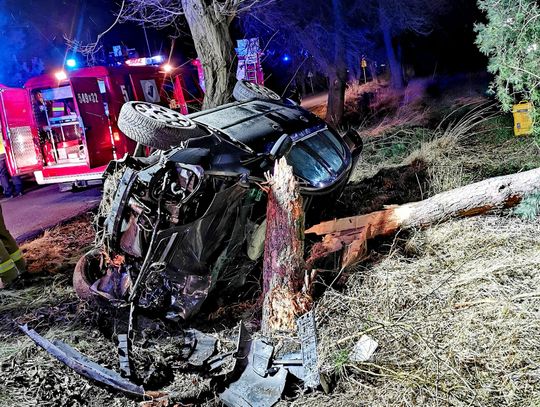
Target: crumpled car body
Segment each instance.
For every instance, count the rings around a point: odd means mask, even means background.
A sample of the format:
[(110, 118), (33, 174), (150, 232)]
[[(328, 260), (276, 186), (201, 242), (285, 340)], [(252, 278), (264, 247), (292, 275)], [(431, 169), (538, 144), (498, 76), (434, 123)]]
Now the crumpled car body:
[[(279, 102), (255, 100), (230, 104), (189, 116), (205, 134), (183, 142), (180, 146), (163, 151), (156, 151), (148, 157), (127, 156), (110, 164), (105, 176), (116, 180), (113, 189), (103, 198), (101, 214), (97, 227), (97, 250), (86, 256), (94, 256), (92, 261), (81, 259), (74, 281), (78, 275), (79, 286), (74, 287), (81, 297), (88, 293), (114, 304), (124, 304), (134, 300), (140, 308), (166, 310), (167, 316), (173, 319), (187, 319), (197, 312), (211, 291), (219, 284), (225, 287), (241, 286), (246, 273), (262, 256), (262, 244), (253, 240), (265, 226), (266, 199), (260, 185), (280, 153), (285, 156), (297, 177), (307, 212), (320, 210), (331, 194), (338, 194), (349, 178), (355, 157), (351, 145), (321, 120), (298, 106)], [(275, 146), (286, 141), (292, 145), (281, 150)], [(80, 289), (81, 278), (90, 288)]]

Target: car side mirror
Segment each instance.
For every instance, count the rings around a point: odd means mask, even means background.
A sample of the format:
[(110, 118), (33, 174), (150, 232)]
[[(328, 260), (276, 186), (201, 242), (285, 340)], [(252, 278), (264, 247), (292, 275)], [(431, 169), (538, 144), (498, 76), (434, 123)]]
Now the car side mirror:
[(282, 157), (289, 153), (293, 146), (293, 141), (291, 137), (287, 134), (283, 134), (276, 142), (273, 146), (269, 154), (270, 158), (274, 160)]

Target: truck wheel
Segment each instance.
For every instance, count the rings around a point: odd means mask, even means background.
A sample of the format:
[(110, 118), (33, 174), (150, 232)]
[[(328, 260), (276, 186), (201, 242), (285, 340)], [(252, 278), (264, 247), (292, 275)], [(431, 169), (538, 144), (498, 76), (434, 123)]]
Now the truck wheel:
[(126, 136), (141, 144), (146, 146), (164, 150), (180, 145), (184, 141), (204, 134), (191, 119), (173, 110), (154, 104), (146, 102), (127, 102), (122, 106), (118, 120), (118, 127)]
[(92, 250), (81, 257), (75, 267), (73, 277), (73, 287), (78, 297), (82, 300), (89, 300), (97, 298), (90, 288), (103, 274), (100, 268), (101, 258), (101, 254), (99, 250)]
[(260, 85), (250, 82), (243, 80), (237, 82), (233, 91), (233, 96), (237, 101), (242, 102), (254, 99), (266, 100), (281, 101), (281, 97), (276, 93), (270, 89)]

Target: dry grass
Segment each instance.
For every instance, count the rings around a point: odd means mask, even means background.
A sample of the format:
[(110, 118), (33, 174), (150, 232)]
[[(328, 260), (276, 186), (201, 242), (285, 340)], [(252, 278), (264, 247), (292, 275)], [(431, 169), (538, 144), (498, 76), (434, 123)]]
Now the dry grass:
[(512, 128), (507, 117), (500, 114), (493, 105), (484, 103), (462, 106), (448, 114), (435, 129), (400, 127), (377, 137), (364, 137), (364, 151), (351, 179), (354, 183), (372, 177), (383, 168), (399, 167), (420, 161), (426, 163), (428, 170), (429, 196), (495, 176), (509, 174), (538, 167), (540, 163), (540, 147), (533, 138), (517, 138), (513, 136)]
[[(526, 222), (517, 219), (491, 216), (452, 221), (414, 234), (404, 243), (392, 248), (390, 254), (374, 265), (355, 272), (345, 293), (328, 290), (316, 308), (320, 332), (319, 348), (322, 372), (340, 377), (340, 385), (330, 400), (322, 395), (297, 401), (295, 405), (437, 406), (531, 406), (540, 404), (540, 368), (538, 362), (538, 347), (540, 335), (540, 243), (538, 236), (540, 221)], [(348, 360), (349, 351), (362, 333), (367, 333), (381, 344), (373, 360), (367, 363), (354, 363)]]
[(64, 225), (60, 225), (44, 232), (42, 236), (21, 245), (21, 249), (27, 262), (27, 268), (30, 273), (50, 273), (55, 274), (64, 271), (71, 270), (81, 255), (85, 250), (94, 240), (94, 232), (91, 224), (92, 214), (86, 214)]

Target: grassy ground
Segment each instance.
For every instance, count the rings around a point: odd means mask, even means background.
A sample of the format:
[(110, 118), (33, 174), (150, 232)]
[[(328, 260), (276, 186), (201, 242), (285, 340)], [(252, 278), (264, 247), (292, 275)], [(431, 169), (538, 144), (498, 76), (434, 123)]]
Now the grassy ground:
[[(279, 403), (283, 405), (381, 406), (396, 405), (457, 406), (540, 405), (540, 376), (537, 364), (540, 306), (538, 269), (540, 265), (538, 238), (540, 197), (531, 195), (520, 209), (507, 213), (454, 221), (373, 243), (371, 260), (343, 273), (339, 286), (327, 287), (316, 303), (321, 370), (331, 387), (330, 393), (317, 392)], [(361, 107), (350, 101), (347, 115), (358, 122), (366, 148), (350, 184), (337, 206), (338, 214), (349, 215), (380, 209), (383, 205), (423, 199), (433, 194), (485, 178), (540, 167), (540, 149), (534, 139), (513, 137), (511, 118), (490, 108), (474, 107), (486, 100), (473, 88), (449, 91), (446, 98), (427, 93), (426, 83), (419, 82), (398, 96), (383, 86), (368, 89), (378, 95), (371, 108), (381, 112), (365, 120), (357, 120)], [(53, 359), (17, 330), (16, 323), (27, 323), (48, 338), (61, 339), (107, 367), (116, 367), (116, 353), (110, 317), (89, 304), (79, 303), (71, 287), (71, 271), (77, 259), (88, 249), (94, 238), (89, 215), (52, 230), (22, 247), (33, 276), (14, 290), (0, 292), (0, 406), (137, 406), (139, 402), (86, 381)], [(149, 388), (164, 388), (188, 404), (218, 405), (209, 380), (177, 365), (179, 347), (176, 330), (158, 320), (145, 320), (134, 351), (138, 370), (150, 373), (144, 379)], [(253, 319), (251, 304), (233, 304), (197, 321), (222, 339), (225, 350), (234, 346), (232, 326), (240, 319)], [(359, 364), (350, 360), (351, 349), (364, 332), (380, 343), (373, 360)], [(365, 90), (355, 88), (349, 100), (358, 100)], [(321, 279), (321, 289), (329, 282)]]

